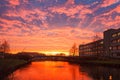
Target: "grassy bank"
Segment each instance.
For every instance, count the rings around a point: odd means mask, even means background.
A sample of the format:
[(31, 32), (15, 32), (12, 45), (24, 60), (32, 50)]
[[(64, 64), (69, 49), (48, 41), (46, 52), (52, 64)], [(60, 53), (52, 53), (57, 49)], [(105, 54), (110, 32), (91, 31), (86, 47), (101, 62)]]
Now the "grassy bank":
[(89, 57), (85, 57), (75, 58), (73, 57), (72, 59), (68, 59), (68, 62), (76, 63), (83, 64), (98, 65), (109, 66), (113, 67), (111, 66), (120, 67), (120, 59), (108, 58), (103, 58)]
[(28, 63), (28, 62), (24, 60), (14, 59), (0, 59), (0, 79), (4, 77), (5, 76), (6, 76), (10, 73), (22, 66)]
[(116, 66), (120, 66), (120, 60), (113, 60), (109, 59), (111, 60), (89, 60), (84, 62), (87, 63), (99, 65), (107, 65)]

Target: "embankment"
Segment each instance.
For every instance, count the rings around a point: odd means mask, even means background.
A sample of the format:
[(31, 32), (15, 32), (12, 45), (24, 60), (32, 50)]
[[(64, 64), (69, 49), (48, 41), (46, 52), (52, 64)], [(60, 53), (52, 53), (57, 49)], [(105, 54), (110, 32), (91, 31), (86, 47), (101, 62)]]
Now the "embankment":
[(0, 80), (4, 78), (6, 76), (14, 71), (19, 68), (22, 67), (27, 64), (31, 62), (29, 61), (22, 60), (16, 59), (0, 59)]
[(67, 61), (71, 63), (76, 63), (88, 65), (100, 65), (105, 66), (116, 67), (120, 67), (120, 59), (112, 58), (105, 58), (107, 57), (103, 58), (99, 57), (100, 58), (96, 57), (78, 57), (80, 58), (76, 57), (78, 58), (72, 57), (71, 58), (71, 59), (68, 57)]

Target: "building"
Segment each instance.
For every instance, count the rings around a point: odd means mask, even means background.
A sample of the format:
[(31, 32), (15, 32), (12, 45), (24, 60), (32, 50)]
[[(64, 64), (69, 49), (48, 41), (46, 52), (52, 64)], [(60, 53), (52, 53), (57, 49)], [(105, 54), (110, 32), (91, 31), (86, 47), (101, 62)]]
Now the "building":
[(103, 46), (103, 39), (99, 40), (98, 40), (94, 42), (89, 43), (84, 45), (80, 45), (79, 48), (79, 55), (84, 56), (89, 56), (87, 55), (92, 56), (102, 56), (104, 51)]
[(104, 31), (104, 41), (105, 55), (108, 56), (119, 57), (120, 55), (120, 28), (118, 29), (110, 29), (106, 31)]
[(120, 57), (120, 28), (118, 29), (110, 29), (106, 31), (104, 31), (104, 38), (100, 40), (99, 40), (89, 43), (82, 45), (79, 46), (79, 55), (82, 56), (103, 56), (116, 57)]

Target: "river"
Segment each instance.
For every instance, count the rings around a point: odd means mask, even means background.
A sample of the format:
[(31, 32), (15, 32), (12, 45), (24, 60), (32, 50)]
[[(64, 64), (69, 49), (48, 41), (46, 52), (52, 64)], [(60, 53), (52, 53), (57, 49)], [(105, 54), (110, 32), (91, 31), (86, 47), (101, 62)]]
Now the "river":
[(30, 64), (26, 66), (15, 71), (6, 77), (5, 80), (120, 80), (120, 68), (108, 67), (99, 66), (85, 65), (71, 64), (67, 62), (57, 61), (42, 61), (40, 62), (33, 62)]

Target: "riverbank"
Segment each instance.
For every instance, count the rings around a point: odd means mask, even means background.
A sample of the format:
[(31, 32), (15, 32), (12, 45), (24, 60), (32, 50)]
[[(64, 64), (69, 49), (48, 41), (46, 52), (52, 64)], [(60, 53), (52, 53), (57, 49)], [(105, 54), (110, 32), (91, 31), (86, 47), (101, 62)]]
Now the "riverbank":
[(31, 62), (29, 62), (24, 60), (16, 59), (0, 59), (0, 79), (2, 79), (6, 76), (14, 71), (19, 68), (22, 67), (22, 66), (27, 64)]
[(89, 57), (79, 57), (81, 58), (75, 57), (77, 58), (73, 57), (72, 59), (68, 58), (67, 61), (71, 63), (83, 64), (88, 65), (100, 65), (105, 66), (116, 67), (120, 67), (120, 59), (112, 58), (103, 58)]
[(120, 60), (90, 60), (88, 61), (84, 61), (84, 65), (85, 64), (98, 65), (108, 66), (113, 67), (120, 67)]
[(110, 66), (116, 66), (114, 67), (119, 66), (120, 66), (120, 59), (116, 58), (101, 57), (91, 57), (87, 56), (83, 57), (75, 56), (46, 56), (42, 57), (38, 57), (32, 61), (63, 61), (71, 63), (80, 64), (84, 64), (89, 65), (87, 64), (93, 65), (97, 65)]

